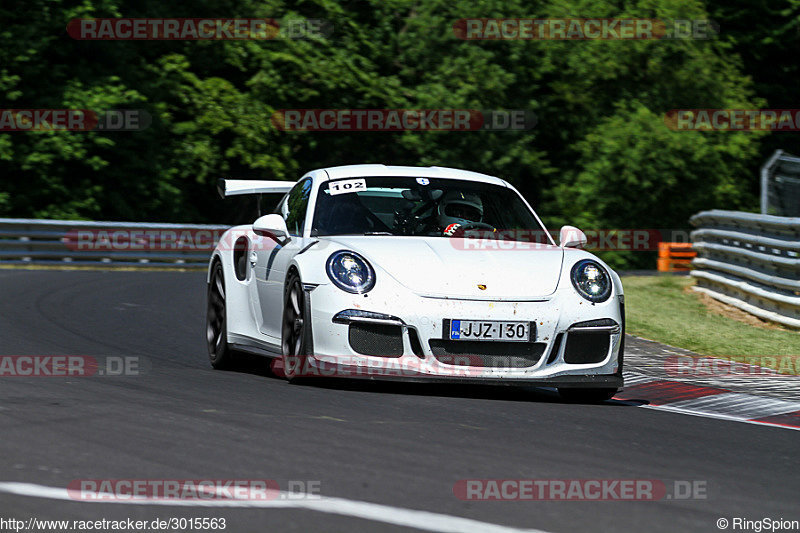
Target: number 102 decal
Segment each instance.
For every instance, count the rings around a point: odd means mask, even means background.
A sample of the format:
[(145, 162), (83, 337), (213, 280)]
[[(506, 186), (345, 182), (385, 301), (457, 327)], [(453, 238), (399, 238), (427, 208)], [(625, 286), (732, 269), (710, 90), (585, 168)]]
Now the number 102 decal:
[(329, 189), (331, 196), (346, 193), (357, 192), (366, 190), (366, 184), (365, 179), (350, 179), (348, 180), (342, 180), (329, 183)]

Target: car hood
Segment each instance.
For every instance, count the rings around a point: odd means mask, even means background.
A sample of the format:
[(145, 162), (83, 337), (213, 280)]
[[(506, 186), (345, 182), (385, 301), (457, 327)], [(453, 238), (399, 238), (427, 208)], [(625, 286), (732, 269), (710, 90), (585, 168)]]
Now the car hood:
[(363, 236), (337, 236), (330, 238), (331, 244), (360, 253), (371, 262), (376, 269), (384, 271), (410, 290), (419, 295), (429, 297), (486, 300), (535, 300), (552, 294), (557, 289), (564, 255), (562, 248), (550, 245), (467, 239), (427, 237)]

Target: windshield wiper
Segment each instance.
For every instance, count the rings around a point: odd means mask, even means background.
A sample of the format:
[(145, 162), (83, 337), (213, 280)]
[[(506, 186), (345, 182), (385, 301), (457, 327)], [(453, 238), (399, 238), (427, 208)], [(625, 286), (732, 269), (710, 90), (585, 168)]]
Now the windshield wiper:
[(385, 231), (378, 231), (374, 232), (365, 232), (364, 234), (365, 236), (374, 235), (394, 235), (393, 233)]

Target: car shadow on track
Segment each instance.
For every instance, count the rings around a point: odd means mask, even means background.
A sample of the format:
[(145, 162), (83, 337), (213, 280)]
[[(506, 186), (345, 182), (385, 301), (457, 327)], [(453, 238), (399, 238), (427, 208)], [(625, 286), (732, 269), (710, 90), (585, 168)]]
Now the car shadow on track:
[[(477, 399), (500, 401), (573, 404), (561, 398), (555, 389), (527, 386), (490, 385), (476, 384), (451, 384), (408, 382), (402, 382), (383, 380), (353, 379), (331, 379), (309, 378), (298, 382), (303, 386), (310, 386), (334, 390), (353, 391), (382, 394), (392, 394)], [(602, 403), (602, 405), (623, 407), (639, 405), (630, 401), (621, 401), (612, 399)]]
[[(291, 382), (296, 386), (306, 386), (339, 391), (353, 391), (378, 394), (396, 394), (422, 396), (462, 398), (503, 401), (575, 404), (563, 400), (555, 389), (529, 386), (523, 386), (447, 383), (433, 383), (398, 381), (378, 379), (362, 379), (307, 377)], [(270, 379), (284, 381), (284, 378), (273, 373), (270, 368), (270, 361), (259, 356), (247, 354), (237, 354), (237, 363), (235, 371), (264, 377)], [(613, 406), (622, 407), (637, 406), (648, 403), (646, 401), (613, 399), (602, 403), (603, 406)]]
[(238, 352), (235, 355), (235, 360), (234, 367), (226, 370), (234, 372), (243, 373), (267, 377), (278, 378), (272, 372), (270, 368), (270, 359), (261, 356)]

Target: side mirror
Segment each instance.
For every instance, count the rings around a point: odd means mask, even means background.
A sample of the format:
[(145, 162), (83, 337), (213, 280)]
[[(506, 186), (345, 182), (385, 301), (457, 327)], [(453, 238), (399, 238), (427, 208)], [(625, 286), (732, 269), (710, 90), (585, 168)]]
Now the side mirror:
[(583, 248), (587, 242), (587, 238), (584, 232), (573, 226), (565, 225), (560, 230), (559, 241), (560, 247)]
[(284, 244), (290, 240), (287, 227), (284, 218), (277, 214), (268, 214), (257, 219), (253, 224), (253, 232), (258, 235), (271, 238), (280, 244)]

